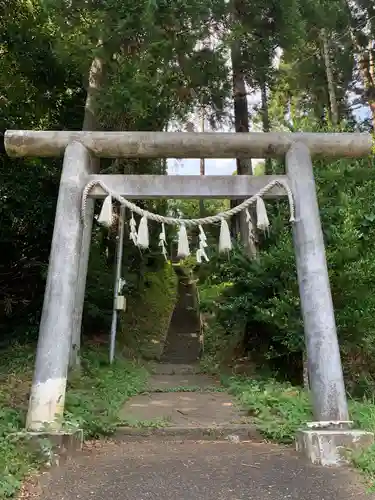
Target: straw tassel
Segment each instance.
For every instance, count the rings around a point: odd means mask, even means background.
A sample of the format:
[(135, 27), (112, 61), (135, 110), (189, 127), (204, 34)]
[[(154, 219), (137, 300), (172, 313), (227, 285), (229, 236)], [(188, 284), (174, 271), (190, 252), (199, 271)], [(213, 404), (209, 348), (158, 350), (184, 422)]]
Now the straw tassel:
[(130, 227), (129, 239), (133, 241), (134, 245), (137, 245), (137, 236), (136, 223), (133, 212), (132, 213), (131, 218), (129, 223)]
[(149, 238), (148, 223), (146, 215), (144, 215), (141, 219), (139, 224), (137, 236), (137, 246), (141, 248), (146, 249), (149, 247)]
[(208, 246), (207, 242), (207, 238), (201, 225), (199, 225), (200, 234), (199, 235), (199, 248), (196, 252), (196, 259), (198, 263), (201, 263), (203, 258), (206, 262), (210, 261), (204, 249)]
[(189, 245), (187, 233), (185, 224), (181, 223), (180, 226), (178, 234), (178, 249), (177, 256), (181, 258), (185, 258), (190, 255)]
[(256, 204), (257, 224), (257, 228), (261, 230), (266, 231), (269, 227), (269, 220), (267, 214), (266, 208), (263, 199), (259, 196), (258, 195)]
[(108, 195), (105, 199), (103, 203), (101, 211), (98, 219), (98, 223), (106, 227), (110, 227), (112, 225), (113, 219), (112, 199), (111, 195)]
[(254, 227), (251, 216), (248, 209), (246, 209), (245, 212), (246, 218), (246, 222), (248, 225), (248, 235), (249, 241), (255, 241), (256, 238), (255, 235)]
[(159, 235), (159, 245), (161, 248), (161, 252), (167, 262), (168, 258), (167, 260), (166, 242), (166, 238), (165, 227), (164, 223), (162, 223), (162, 230), (160, 234)]
[(221, 253), (230, 251), (232, 249), (232, 245), (229, 227), (227, 222), (223, 217), (221, 220), (220, 234), (219, 241), (219, 252)]

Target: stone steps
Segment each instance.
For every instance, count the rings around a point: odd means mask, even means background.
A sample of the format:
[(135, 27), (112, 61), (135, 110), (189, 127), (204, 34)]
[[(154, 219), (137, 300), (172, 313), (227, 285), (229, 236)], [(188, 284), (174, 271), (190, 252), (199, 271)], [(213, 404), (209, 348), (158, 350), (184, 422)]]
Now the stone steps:
[(160, 363), (191, 364), (197, 362), (200, 357), (202, 348), (201, 343), (200, 330), (201, 326), (195, 285), (184, 275), (179, 267), (174, 267), (179, 280), (178, 287), (178, 299), (174, 310), (172, 316)]
[(151, 437), (174, 440), (193, 441), (227, 440), (233, 442), (250, 441), (259, 442), (263, 440), (246, 411), (242, 410), (232, 396), (225, 392), (216, 378), (207, 375), (195, 373), (196, 367), (184, 365), (164, 365), (169, 369), (165, 371), (162, 364), (155, 367), (154, 373), (149, 380), (148, 389), (145, 393), (134, 397), (127, 401), (121, 411), (119, 416), (122, 423), (118, 428), (115, 435), (115, 439), (129, 441), (142, 441)]

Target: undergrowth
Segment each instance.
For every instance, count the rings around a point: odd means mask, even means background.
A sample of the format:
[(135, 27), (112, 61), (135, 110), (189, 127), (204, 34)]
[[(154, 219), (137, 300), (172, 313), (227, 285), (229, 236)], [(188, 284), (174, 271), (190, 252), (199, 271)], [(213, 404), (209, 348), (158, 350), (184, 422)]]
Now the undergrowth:
[[(68, 382), (64, 427), (82, 427), (86, 438), (95, 438), (112, 433), (119, 422), (118, 413), (121, 406), (128, 398), (145, 390), (147, 379), (147, 371), (135, 363), (120, 358), (110, 367), (107, 361), (107, 353), (100, 349), (90, 349), (82, 355), (82, 372), (80, 377), (76, 377)], [(18, 435), (24, 428), (33, 369), (35, 348), (14, 346), (10, 349), (2, 352), (0, 358), (0, 499), (12, 498), (20, 488), (23, 478), (39, 468), (46, 459), (40, 451), (32, 450), (24, 439)]]
[(296, 430), (305, 422), (312, 419), (312, 410), (307, 393), (299, 388), (277, 382), (273, 380), (255, 380), (242, 377), (232, 377), (228, 378), (223, 378), (223, 382), (230, 392), (238, 398), (241, 404), (249, 413), (258, 429), (266, 438), (282, 443), (289, 443), (293, 442)]
[[(289, 444), (293, 442), (297, 430), (305, 423), (313, 419), (311, 402), (308, 393), (302, 389), (287, 383), (281, 383), (271, 379), (265, 380), (250, 379), (245, 377), (223, 377), (222, 382), (232, 394), (236, 396), (252, 418), (255, 425), (265, 438), (281, 443)], [(362, 400), (349, 400), (349, 415), (354, 422), (354, 428), (375, 432), (375, 400), (363, 398)], [(375, 488), (375, 444), (366, 450), (352, 454), (352, 463), (365, 474), (366, 478), (371, 482), (371, 486)]]
[(37, 467), (38, 457), (31, 450), (15, 438), (14, 434), (22, 429), (24, 425), (28, 394), (32, 372), (33, 355), (31, 350), (14, 347), (12, 350), (3, 351), (0, 361), (0, 498), (11, 498), (19, 488), (22, 478)]
[(170, 419), (161, 417), (162, 418), (157, 418), (150, 420), (141, 420), (133, 418), (126, 418), (121, 421), (121, 425), (127, 427), (131, 427), (140, 429), (145, 428), (149, 429), (153, 428), (157, 429), (158, 428), (168, 427), (171, 423)]
[(85, 354), (82, 361), (83, 369), (81, 376), (70, 381), (65, 406), (65, 424), (77, 426), (84, 430), (85, 437), (95, 438), (113, 433), (119, 422), (119, 411), (124, 402), (132, 396), (144, 391), (146, 387), (148, 373), (145, 368), (133, 362), (120, 358), (112, 366), (108, 365), (107, 352), (92, 350)]
[(225, 388), (215, 385), (207, 386), (203, 387), (199, 386), (178, 386), (174, 387), (162, 388), (153, 389), (153, 393), (176, 393), (185, 392), (194, 393), (198, 392), (200, 393), (225, 392)]

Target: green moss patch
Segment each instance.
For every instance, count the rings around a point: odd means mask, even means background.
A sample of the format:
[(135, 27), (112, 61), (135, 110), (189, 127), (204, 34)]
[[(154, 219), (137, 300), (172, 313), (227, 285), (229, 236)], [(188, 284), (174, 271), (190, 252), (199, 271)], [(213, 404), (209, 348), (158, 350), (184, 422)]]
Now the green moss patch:
[(120, 330), (118, 336), (118, 342), (121, 350), (133, 356), (140, 357), (149, 360), (158, 360), (162, 353), (170, 322), (177, 298), (177, 277), (170, 262), (166, 264), (162, 269), (156, 272), (150, 272), (146, 274), (143, 287), (138, 294), (128, 297), (127, 311), (121, 315), (120, 322)]

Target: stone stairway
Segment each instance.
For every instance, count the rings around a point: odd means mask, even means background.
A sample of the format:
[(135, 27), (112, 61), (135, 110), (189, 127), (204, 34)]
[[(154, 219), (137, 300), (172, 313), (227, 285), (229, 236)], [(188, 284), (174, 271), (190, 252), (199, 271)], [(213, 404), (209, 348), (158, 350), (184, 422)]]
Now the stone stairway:
[(173, 265), (178, 278), (178, 298), (171, 320), (163, 352), (160, 360), (162, 363), (185, 364), (195, 363), (199, 359), (201, 352), (201, 328), (196, 289), (195, 285), (179, 265)]

